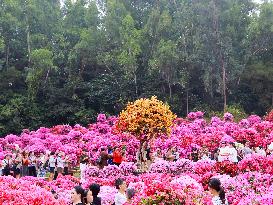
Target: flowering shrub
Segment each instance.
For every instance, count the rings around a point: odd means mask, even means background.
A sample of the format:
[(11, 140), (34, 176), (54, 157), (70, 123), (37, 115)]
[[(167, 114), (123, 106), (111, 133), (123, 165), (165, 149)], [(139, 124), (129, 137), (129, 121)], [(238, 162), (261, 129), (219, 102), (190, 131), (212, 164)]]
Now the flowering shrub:
[(121, 171), (119, 167), (115, 165), (109, 165), (104, 167), (102, 173), (101, 171), (101, 176), (105, 177), (114, 176), (121, 176)]
[(266, 156), (268, 157), (257, 155), (251, 155), (246, 157), (238, 163), (238, 167), (241, 173), (252, 171), (258, 171), (264, 173), (273, 174), (273, 156)]
[[(259, 116), (253, 115), (236, 123), (228, 113), (223, 120), (213, 116), (208, 124), (203, 118), (203, 113), (189, 113), (188, 119), (177, 119), (170, 131), (170, 137), (164, 134), (154, 140), (151, 146), (152, 151), (158, 148), (165, 154), (168, 148), (174, 146), (178, 148), (181, 157), (175, 162), (169, 162), (162, 160), (155, 161), (151, 166), (148, 173), (136, 173), (135, 157), (140, 141), (138, 136), (127, 133), (117, 133), (115, 124), (119, 119), (115, 117), (107, 117), (103, 114), (98, 116), (98, 122), (85, 127), (80, 126), (58, 125), (52, 128), (41, 128), (35, 131), (24, 130), (20, 135), (9, 135), (4, 138), (0, 138), (0, 160), (8, 153), (11, 153), (10, 149), (18, 149), (18, 147), (27, 151), (43, 152), (54, 151), (63, 151), (70, 159), (73, 165), (77, 165), (82, 151), (87, 150), (91, 161), (96, 161), (101, 147), (109, 145), (113, 146), (126, 147), (126, 160), (119, 166), (108, 166), (101, 170), (94, 166), (89, 166), (84, 172), (85, 180), (82, 185), (85, 189), (92, 183), (97, 183), (101, 185), (102, 204), (109, 205), (113, 203), (115, 192), (114, 182), (119, 177), (123, 177), (129, 186), (135, 188), (137, 192), (133, 200), (132, 204), (198, 204), (211, 205), (211, 196), (207, 192), (207, 186), (211, 177), (219, 177), (225, 189), (228, 200), (230, 205), (259, 204), (272, 204), (273, 188), (273, 156), (264, 157), (257, 155), (250, 155), (239, 162), (238, 165), (227, 162), (218, 163), (212, 160), (201, 160), (194, 162), (186, 158), (192, 151), (192, 147), (199, 148), (206, 144), (210, 152), (218, 148), (221, 141), (234, 141), (243, 143), (249, 141), (251, 147), (260, 145), (266, 148), (273, 140), (273, 123), (268, 116), (263, 121)], [(0, 177), (0, 204), (27, 204), (31, 205), (35, 204), (56, 205), (69, 204), (70, 190), (81, 182), (73, 176), (63, 176), (52, 182), (48, 182), (39, 178), (25, 177), (18, 180), (10, 177)], [(50, 191), (52, 188), (58, 193), (58, 199), (54, 199)]]
[(229, 161), (224, 161), (222, 162), (217, 162), (213, 168), (215, 172), (222, 174), (226, 174), (232, 176), (236, 176), (238, 172), (238, 168), (237, 164), (235, 164)]
[(179, 159), (179, 160), (170, 164), (170, 170), (172, 174), (174, 174), (178, 175), (182, 173), (192, 172), (193, 170), (193, 162), (190, 160), (182, 158)]
[(194, 162), (193, 169), (194, 173), (201, 175), (211, 171), (216, 163), (216, 161), (210, 160), (201, 160), (197, 161), (195, 164)]
[[(140, 143), (137, 136), (131, 135), (128, 133), (116, 133), (114, 124), (118, 121), (118, 118), (112, 117), (107, 118), (105, 115), (99, 115), (97, 123), (90, 124), (87, 128), (77, 125), (73, 127), (66, 125), (58, 125), (52, 128), (41, 128), (35, 131), (23, 131), (21, 135), (9, 135), (0, 140), (0, 158), (2, 158), (6, 151), (2, 149), (16, 149), (17, 146), (27, 151), (44, 152), (48, 150), (57, 151), (63, 151), (70, 159), (75, 166), (79, 162), (79, 158), (83, 150), (88, 150), (90, 156), (90, 160), (94, 162), (97, 160), (99, 152), (94, 152), (94, 150), (99, 150), (102, 146), (107, 147), (108, 145), (121, 147), (126, 145), (126, 160), (132, 162), (136, 162), (136, 153)], [(187, 157), (193, 147), (199, 148), (205, 144), (212, 153), (219, 145), (219, 144), (227, 135), (231, 139), (241, 143), (249, 141), (251, 146), (261, 146), (266, 147), (273, 141), (273, 122), (267, 121), (262, 121), (260, 117), (252, 115), (238, 123), (228, 121), (226, 122), (216, 117), (212, 117), (208, 125), (201, 117), (202, 115), (195, 112), (196, 118), (192, 121), (181, 120), (172, 128), (170, 137), (163, 135), (153, 141), (152, 150), (157, 148), (161, 149), (164, 154), (170, 146), (176, 146), (180, 152), (180, 157)]]
[(84, 172), (84, 178), (94, 177), (98, 177), (100, 175), (100, 171), (98, 167), (94, 166), (90, 166), (86, 167), (86, 168)]
[(54, 199), (54, 198), (50, 191), (51, 191), (49, 186), (40, 187), (40, 186), (33, 184), (29, 181), (23, 179), (17, 180), (11, 177), (0, 177), (0, 204), (18, 205), (21, 204), (42, 205), (40, 204), (51, 205), (65, 205), (67, 204), (67, 200), (63, 199), (57, 199), (59, 200)]
[(151, 164), (150, 168), (150, 172), (153, 173), (170, 173), (170, 163), (164, 160), (159, 160), (155, 162), (156, 163)]
[(169, 108), (169, 106), (160, 101), (155, 97), (150, 98), (152, 99), (141, 99), (137, 100), (133, 103), (129, 103), (126, 108), (126, 109), (121, 112), (116, 127), (117, 131), (122, 132), (128, 132), (136, 136), (140, 141), (144, 141), (149, 139), (155, 136), (155, 135), (166, 134), (168, 135), (171, 131), (171, 127), (176, 116), (173, 114)]
[(137, 171), (137, 167), (135, 163), (131, 162), (122, 162), (119, 167), (122, 175), (125, 176), (127, 176), (136, 172)]

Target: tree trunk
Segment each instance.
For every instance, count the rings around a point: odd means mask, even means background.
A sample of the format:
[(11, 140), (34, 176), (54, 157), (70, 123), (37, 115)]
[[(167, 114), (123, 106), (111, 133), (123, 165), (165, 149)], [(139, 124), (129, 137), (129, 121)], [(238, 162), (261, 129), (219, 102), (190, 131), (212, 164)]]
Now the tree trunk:
[(139, 154), (139, 159), (138, 157), (139, 161), (138, 162), (140, 171), (142, 172), (146, 172), (148, 170), (147, 161), (145, 150), (144, 151), (145, 142), (148, 143), (145, 141), (140, 141)]
[(189, 99), (188, 94), (189, 90), (187, 88), (186, 93), (186, 104), (187, 116), (189, 112)]
[(135, 91), (136, 97), (138, 97), (138, 91), (137, 80), (137, 76), (135, 71), (134, 73), (134, 77)]
[(222, 57), (222, 65), (223, 79), (223, 91), (224, 105), (224, 113), (226, 110), (227, 102), (226, 87), (226, 70), (225, 68), (223, 56)]
[(9, 50), (10, 52), (9, 41), (6, 46), (6, 57), (5, 58), (6, 64), (5, 68), (6, 66), (6, 71), (9, 67)]
[(226, 83), (226, 71), (224, 55), (222, 50), (223, 50), (221, 38), (219, 30), (219, 14), (218, 12), (216, 2), (217, 4), (217, 0), (213, 0), (214, 13), (213, 20), (216, 42), (217, 47), (216, 54), (218, 55), (219, 63), (219, 68), (221, 65), (222, 73), (222, 87), (223, 103), (224, 104), (223, 108), (224, 112), (226, 111), (227, 103)]
[(168, 83), (169, 93), (169, 97), (171, 103), (172, 101), (172, 93), (171, 80), (169, 79), (171, 79), (170, 75), (171, 71), (169, 69), (168, 78)]
[(44, 83), (44, 89), (46, 87), (46, 83), (48, 79), (50, 71), (50, 67), (47, 72), (46, 77)]
[(170, 81), (168, 81), (169, 93), (170, 102), (172, 102), (172, 90)]
[(28, 56), (28, 64), (30, 64), (31, 58), (31, 53), (30, 38), (30, 32), (29, 25), (27, 25), (27, 30), (26, 28), (27, 32), (27, 42)]
[(30, 65), (31, 59), (31, 48), (30, 41), (31, 43), (30, 36), (30, 28), (28, 15), (27, 6), (28, 2), (26, 0), (24, 7), (25, 5), (25, 22), (27, 26), (26, 26), (27, 42), (28, 58), (28, 66)]

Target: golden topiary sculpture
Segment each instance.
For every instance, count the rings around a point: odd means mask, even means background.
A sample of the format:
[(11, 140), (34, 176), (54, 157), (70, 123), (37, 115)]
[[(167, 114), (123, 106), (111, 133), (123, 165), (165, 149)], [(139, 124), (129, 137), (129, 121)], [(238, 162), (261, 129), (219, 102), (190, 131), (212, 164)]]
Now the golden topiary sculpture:
[[(140, 142), (140, 148), (139, 153), (137, 158), (140, 163), (145, 162), (145, 151), (148, 145), (148, 141), (162, 134), (168, 135), (170, 134), (174, 119), (176, 118), (176, 115), (172, 113), (168, 105), (164, 104), (163, 102), (158, 100), (154, 95), (151, 99), (147, 99), (141, 98), (132, 103), (128, 103), (126, 109), (121, 112), (119, 116), (119, 119), (116, 124), (116, 130), (119, 132), (126, 132), (134, 135)], [(147, 167), (142, 169), (143, 170), (147, 170)]]

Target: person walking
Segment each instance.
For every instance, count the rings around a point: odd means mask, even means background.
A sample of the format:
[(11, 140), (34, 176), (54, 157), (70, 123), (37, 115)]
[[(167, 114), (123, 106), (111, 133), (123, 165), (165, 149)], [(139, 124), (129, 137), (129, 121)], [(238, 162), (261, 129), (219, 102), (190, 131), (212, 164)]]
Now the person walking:
[(50, 154), (48, 165), (49, 163), (49, 170), (50, 172), (49, 181), (52, 181), (54, 177), (54, 174), (56, 166), (56, 161), (55, 154), (56, 153), (52, 152)]
[(29, 174), (29, 176), (37, 177), (36, 164), (37, 160), (35, 155), (34, 152), (30, 152), (29, 160), (30, 162), (28, 166)]
[(122, 154), (119, 148), (117, 147), (116, 147), (114, 152), (113, 155), (113, 163), (118, 166), (121, 164), (122, 160)]
[(84, 172), (88, 163), (89, 159), (88, 161), (88, 156), (86, 151), (83, 151), (83, 152), (80, 158), (80, 175), (81, 181), (84, 180)]
[(22, 164), (21, 173), (21, 177), (28, 176), (29, 174), (28, 166), (30, 162), (28, 157), (28, 153), (24, 151), (22, 153)]
[(65, 158), (64, 160), (64, 155), (60, 152), (58, 155), (57, 160), (56, 158), (57, 170), (58, 176), (62, 175), (63, 174), (64, 164)]
[(19, 178), (20, 178), (21, 169), (22, 167), (22, 157), (20, 153), (18, 152), (15, 157), (13, 161), (13, 171), (14, 177), (18, 179)]
[(75, 186), (71, 191), (71, 201), (73, 205), (84, 205), (84, 189), (80, 186)]
[(102, 198), (98, 197), (98, 195), (100, 191), (100, 185), (95, 183), (94, 183), (90, 185), (89, 188), (89, 189), (92, 193), (93, 198), (93, 202), (92, 205), (101, 205), (101, 199)]

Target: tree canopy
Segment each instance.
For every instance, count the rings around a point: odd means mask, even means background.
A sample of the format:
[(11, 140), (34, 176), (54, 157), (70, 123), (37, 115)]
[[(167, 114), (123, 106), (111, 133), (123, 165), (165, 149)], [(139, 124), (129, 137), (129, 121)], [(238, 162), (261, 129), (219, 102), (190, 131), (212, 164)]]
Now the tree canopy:
[(0, 136), (10, 133), (17, 133), (23, 128), (35, 129), (40, 126), (51, 126), (57, 124), (86, 124), (93, 121), (97, 113), (117, 114), (124, 108), (128, 101), (155, 95), (161, 100), (169, 104), (172, 110), (179, 116), (185, 116), (188, 111), (200, 109), (210, 112), (224, 110), (227, 106), (238, 105), (248, 113), (263, 115), (272, 107), (273, 101), (273, 2), (268, 0), (258, 4), (251, 0), (139, 0), (61, 0), (2, 0), (0, 6)]

